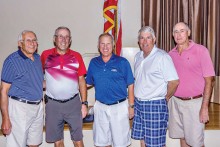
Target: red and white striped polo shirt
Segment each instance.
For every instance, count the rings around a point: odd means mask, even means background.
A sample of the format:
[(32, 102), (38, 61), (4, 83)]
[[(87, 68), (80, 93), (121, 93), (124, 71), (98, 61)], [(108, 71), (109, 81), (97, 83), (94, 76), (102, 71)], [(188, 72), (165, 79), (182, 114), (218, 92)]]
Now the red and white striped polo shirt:
[(45, 73), (46, 87), (46, 95), (55, 99), (61, 100), (68, 99), (75, 95), (75, 94), (79, 92), (78, 79), (79, 76), (82, 76), (86, 74), (86, 70), (82, 57), (79, 53), (69, 49), (67, 51), (64, 55), (60, 55), (57, 51), (55, 47), (51, 49), (45, 50), (41, 55), (41, 59), (43, 68)]

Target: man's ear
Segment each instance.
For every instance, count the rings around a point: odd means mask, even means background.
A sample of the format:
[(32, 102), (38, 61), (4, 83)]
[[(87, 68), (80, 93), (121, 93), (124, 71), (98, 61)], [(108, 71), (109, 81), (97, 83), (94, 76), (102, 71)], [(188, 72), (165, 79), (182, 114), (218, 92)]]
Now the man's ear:
[(156, 44), (156, 36), (154, 39), (154, 44)]
[(56, 46), (55, 39), (55, 35), (53, 38), (53, 42), (54, 46)]
[(190, 37), (191, 33), (190, 29), (189, 31), (188, 29), (188, 37)]
[(22, 48), (22, 41), (18, 41), (18, 47)]

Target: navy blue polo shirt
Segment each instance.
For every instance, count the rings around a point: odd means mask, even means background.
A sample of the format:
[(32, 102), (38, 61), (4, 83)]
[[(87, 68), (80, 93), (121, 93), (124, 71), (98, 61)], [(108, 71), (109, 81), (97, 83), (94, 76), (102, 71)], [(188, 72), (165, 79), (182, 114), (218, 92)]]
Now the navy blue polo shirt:
[(127, 93), (127, 88), (129, 85), (134, 83), (134, 79), (131, 68), (129, 62), (125, 58), (117, 56), (118, 55), (113, 54), (110, 59), (107, 63), (104, 62), (101, 56), (93, 58), (90, 63), (89, 66), (87, 74), (86, 79), (87, 84), (92, 85), (95, 87), (95, 99), (99, 101), (106, 104), (110, 104), (122, 99), (126, 98), (128, 94)]
[(1, 81), (11, 84), (11, 86), (7, 95), (14, 96), (32, 101), (37, 101), (41, 99), (42, 99), (43, 93), (43, 72), (40, 57), (37, 53), (34, 53), (34, 61), (33, 61), (24, 55), (22, 51), (19, 48), (19, 50), (13, 53), (6, 58), (3, 65), (1, 77)]

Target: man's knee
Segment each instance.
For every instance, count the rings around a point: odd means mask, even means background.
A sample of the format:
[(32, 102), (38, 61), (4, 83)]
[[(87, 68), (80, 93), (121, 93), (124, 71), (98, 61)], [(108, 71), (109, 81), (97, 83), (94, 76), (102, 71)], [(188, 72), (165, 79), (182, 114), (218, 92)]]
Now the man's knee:
[(79, 141), (73, 141), (74, 146), (77, 147), (84, 147), (83, 141), (81, 140)]
[(62, 140), (58, 140), (60, 141), (57, 141), (54, 143), (55, 147), (64, 147), (64, 141)]

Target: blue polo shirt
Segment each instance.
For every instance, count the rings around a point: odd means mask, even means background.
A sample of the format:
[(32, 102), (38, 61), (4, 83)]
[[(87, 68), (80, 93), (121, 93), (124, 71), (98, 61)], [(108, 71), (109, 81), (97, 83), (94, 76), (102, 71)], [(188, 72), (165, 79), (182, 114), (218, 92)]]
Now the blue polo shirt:
[(87, 74), (86, 79), (87, 84), (92, 85), (95, 87), (95, 99), (99, 101), (106, 104), (110, 104), (122, 99), (126, 98), (128, 94), (127, 93), (127, 88), (129, 85), (134, 83), (134, 79), (131, 68), (129, 62), (125, 58), (117, 56), (118, 55), (113, 54), (110, 59), (107, 63), (104, 62), (101, 56), (93, 58), (90, 63), (89, 66)]
[(33, 61), (24, 55), (23, 53), (19, 48), (19, 50), (13, 53), (6, 58), (3, 65), (1, 77), (1, 81), (11, 84), (11, 86), (9, 90), (8, 95), (17, 97), (32, 101), (37, 101), (41, 99), (42, 99), (43, 93), (43, 75), (42, 66), (41, 62), (40, 57), (38, 54), (34, 53), (34, 61)]

